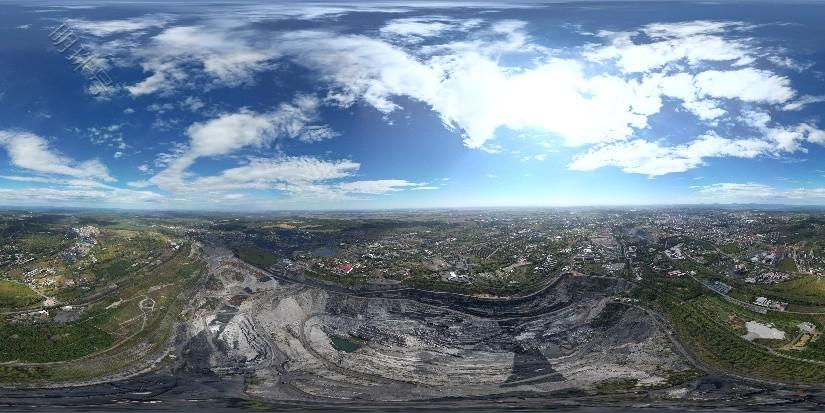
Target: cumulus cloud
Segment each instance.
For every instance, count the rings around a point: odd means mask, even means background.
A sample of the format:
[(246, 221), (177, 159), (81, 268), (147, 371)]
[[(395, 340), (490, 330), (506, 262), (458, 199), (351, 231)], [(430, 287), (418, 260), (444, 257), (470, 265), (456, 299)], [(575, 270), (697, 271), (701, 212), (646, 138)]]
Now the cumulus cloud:
[(656, 176), (678, 172), (683, 172), (703, 164), (706, 158), (727, 157), (753, 158), (766, 153), (770, 153), (775, 149), (769, 142), (758, 139), (725, 139), (711, 132), (687, 144), (671, 146), (664, 146), (658, 143), (638, 139), (626, 142), (615, 143), (598, 146), (575, 157), (569, 166), (571, 170), (588, 171), (607, 166), (619, 167), (624, 172)]
[[(645, 86), (635, 80), (627, 81), (611, 76), (586, 77), (582, 66), (574, 60), (553, 59), (533, 69), (515, 72), (499, 64), (494, 56), (480, 53), (485, 47), (477, 46), (459, 55), (435, 56), (426, 62), (386, 42), (361, 36), (343, 36), (325, 32), (301, 32), (284, 35), (279, 47), (301, 64), (318, 71), (322, 78), (340, 89), (334, 95), (337, 102), (346, 106), (360, 99), (385, 114), (401, 108), (392, 100), (396, 96), (406, 96), (426, 103), (439, 114), (446, 125), (463, 131), (467, 147), (480, 148), (495, 136), (496, 128), (507, 127), (514, 129), (537, 128), (561, 137), (571, 146), (629, 137), (634, 129), (646, 126), (647, 116), (659, 109), (659, 97), (639, 92)], [(507, 38), (524, 31), (524, 24), (509, 22), (495, 27), (495, 33), (505, 33)], [(518, 40), (509, 39), (505, 43), (521, 44), (525, 40), (519, 36)], [(585, 122), (585, 116), (599, 118), (600, 122)], [(492, 48), (498, 50), (504, 46), (499, 45)]]
[(273, 50), (263, 45), (256, 45), (251, 34), (243, 32), (234, 32), (228, 28), (193, 26), (170, 27), (152, 38), (149, 44), (137, 50), (136, 54), (142, 61), (143, 70), (151, 74), (142, 81), (127, 87), (128, 92), (136, 96), (158, 93), (170, 93), (191, 78), (185, 67), (192, 64), (200, 66), (203, 72), (210, 76), (215, 84), (223, 86), (235, 86), (250, 82), (255, 73), (268, 69), (270, 60), (277, 57)]
[(0, 143), (8, 154), (11, 164), (17, 167), (34, 173), (59, 175), (80, 178), (86, 178), (105, 181), (115, 181), (106, 168), (99, 160), (76, 161), (61, 154), (50, 147), (47, 140), (32, 133), (20, 131), (0, 131)]
[(185, 190), (189, 187), (186, 181), (187, 170), (200, 158), (226, 155), (244, 148), (261, 148), (269, 145), (275, 139), (281, 137), (299, 138), (308, 130), (312, 131), (317, 125), (311, 125), (317, 118), (318, 99), (310, 96), (299, 96), (291, 102), (282, 104), (276, 109), (267, 113), (257, 113), (245, 110), (235, 113), (226, 113), (205, 122), (194, 123), (187, 128), (189, 139), (188, 145), (176, 147), (173, 153), (162, 156), (156, 163), (167, 168), (148, 180), (164, 190), (177, 191)]
[[(385, 114), (405, 109), (399, 103), (407, 99), (423, 103), (439, 116), (446, 127), (461, 134), (466, 147), (501, 153), (500, 145), (491, 143), (501, 129), (530, 130), (542, 141), (557, 139), (567, 146), (589, 148), (570, 165), (581, 166), (611, 145), (654, 149), (647, 159), (665, 159), (677, 146), (641, 141), (643, 136), (670, 135), (653, 129), (650, 118), (672, 109), (673, 99), (712, 131), (719, 125), (753, 128), (743, 110), (796, 110), (820, 100), (816, 97), (799, 97), (789, 78), (757, 65), (768, 61), (777, 67), (788, 58), (768, 53), (751, 35), (752, 25), (734, 21), (696, 21), (650, 24), (622, 32), (597, 32), (590, 44), (551, 51), (531, 38), (529, 23), (518, 20), (479, 20), (433, 15), (391, 19), (378, 29), (379, 37), (322, 30), (289, 30), (267, 37), (238, 24), (213, 23), (165, 28), (134, 54), (149, 75), (126, 89), (133, 95), (163, 93), (197, 84), (199, 77), (190, 72), (195, 66), (216, 84), (228, 86), (252, 83), (254, 75), (286, 60), (310, 69), (328, 90), (323, 104), (345, 107), (361, 102)], [(189, 128), (193, 156), (208, 145), (224, 145), (259, 146), (274, 133), (267, 115), (241, 111)], [(703, 164), (702, 157), (728, 156), (722, 149), (715, 154), (699, 156), (670, 156), (684, 166), (653, 169), (680, 171)], [(309, 142), (333, 138), (337, 134), (326, 126), (304, 127), (300, 139)], [(243, 129), (227, 134), (232, 137), (217, 143), (206, 135), (243, 124)], [(765, 135), (751, 138), (781, 144), (781, 135), (757, 127)], [(763, 150), (759, 154), (777, 154), (801, 149), (787, 145)], [(816, 126), (809, 124), (795, 131), (799, 134), (816, 136)], [(680, 141), (704, 142), (703, 136), (681, 136)], [(818, 141), (812, 138), (793, 139), (793, 143)], [(645, 170), (649, 168), (621, 167), (627, 170)]]
[(270, 114), (259, 114), (245, 111), (239, 113), (227, 114), (203, 123), (196, 123), (188, 128), (187, 133), (190, 138), (191, 155), (197, 157), (222, 155), (247, 146), (260, 146), (277, 136), (276, 130), (280, 124), (277, 117)]
[(654, 176), (686, 171), (704, 164), (707, 158), (731, 157), (742, 158), (755, 158), (761, 156), (779, 156), (786, 153), (805, 152), (804, 142), (825, 145), (825, 132), (807, 123), (802, 123), (795, 125), (776, 125), (767, 112), (747, 111), (742, 114), (742, 122), (754, 131), (752, 138), (729, 139), (721, 137), (713, 131), (709, 131), (695, 140), (685, 144), (670, 146), (639, 139), (596, 146), (584, 153), (575, 156), (569, 167), (573, 170), (589, 171), (607, 166), (619, 167), (623, 172), (644, 174)]
[(313, 124), (317, 119), (318, 99), (310, 96), (299, 96), (291, 102), (280, 105), (276, 110), (266, 113), (259, 113), (243, 110), (237, 113), (223, 114), (207, 121), (192, 124), (187, 130), (190, 143), (178, 147), (156, 161), (156, 165), (166, 168), (147, 180), (128, 183), (132, 187), (143, 188), (155, 185), (164, 190), (178, 194), (212, 193), (219, 194), (227, 191), (248, 190), (275, 190), (298, 197), (309, 197), (317, 199), (338, 199), (353, 195), (378, 195), (426, 185), (402, 180), (362, 180), (342, 182), (342, 178), (352, 178), (361, 165), (350, 160), (325, 160), (310, 156), (292, 157), (282, 155), (274, 158), (256, 157), (249, 158), (245, 164), (223, 170), (217, 175), (198, 176), (188, 171), (198, 159), (228, 155), (246, 148), (265, 148), (278, 138), (292, 138), (307, 142), (330, 138), (336, 134), (328, 126)]
[[(274, 190), (285, 193), (294, 198), (303, 198), (317, 200), (348, 199), (359, 195), (381, 195), (409, 189), (428, 188), (426, 184), (397, 179), (383, 180), (366, 180), (342, 181), (342, 179), (354, 177), (360, 168), (360, 164), (349, 160), (325, 160), (308, 156), (291, 157), (287, 156), (280, 156), (276, 158), (252, 158), (245, 164), (224, 170), (218, 175), (197, 177), (187, 181), (185, 187), (173, 187), (179, 195), (205, 194), (220, 194), (226, 191), (251, 190), (269, 191)], [(129, 184), (136, 187), (142, 187), (148, 183), (142, 181)]]
[(706, 96), (730, 99), (737, 99), (747, 102), (772, 103), (784, 103), (794, 97), (795, 91), (791, 88), (789, 79), (774, 74), (768, 71), (749, 68), (724, 71), (710, 70), (699, 73), (695, 78), (696, 85), (700, 93)]
[[(748, 28), (745, 23), (737, 22), (694, 21), (677, 23), (655, 23), (644, 26), (636, 31), (622, 32), (600, 32), (600, 36), (609, 39), (607, 46), (595, 45), (585, 53), (585, 57), (594, 62), (614, 62), (623, 73), (642, 73), (660, 69), (673, 63), (682, 62), (695, 66), (705, 62), (730, 62), (740, 65), (752, 62), (753, 58), (748, 41), (728, 38), (724, 35), (731, 30), (742, 30)], [(645, 42), (635, 40), (642, 34), (650, 41)]]
[(259, 189), (286, 188), (339, 179), (350, 176), (360, 168), (360, 164), (348, 160), (326, 161), (311, 157), (283, 157), (274, 159), (267, 159), (255, 158), (250, 160), (248, 164), (224, 170), (219, 176), (202, 177), (192, 180), (191, 185), (196, 188), (207, 188), (211, 190), (248, 189)]
[[(175, 152), (159, 156), (155, 166), (163, 169), (143, 183), (173, 192), (190, 191), (195, 187), (236, 188), (273, 188), (292, 193), (369, 193), (421, 188), (426, 186), (402, 180), (332, 182), (340, 178), (296, 180), (276, 178), (300, 162), (310, 169), (335, 170), (347, 162), (281, 157), (246, 158), (245, 163), (212, 176), (197, 176), (189, 170), (199, 158), (227, 156), (243, 149), (268, 147), (281, 136), (310, 143), (335, 137), (338, 133), (318, 121), (319, 107), (325, 105), (345, 108), (364, 103), (385, 115), (403, 110), (402, 102), (415, 101), (431, 109), (449, 129), (461, 134), (466, 147), (498, 154), (504, 147), (494, 141), (500, 130), (530, 131), (537, 141), (557, 140), (567, 146), (584, 148), (570, 161), (569, 169), (587, 171), (612, 165), (626, 172), (656, 176), (687, 171), (720, 157), (756, 158), (807, 151), (806, 144), (825, 144), (825, 133), (812, 123), (782, 124), (775, 120), (774, 110), (792, 111), (821, 101), (821, 97), (799, 96), (788, 77), (761, 66), (772, 61), (774, 69), (789, 60), (766, 53), (749, 34), (752, 27), (744, 22), (697, 21), (649, 24), (629, 31), (596, 33), (589, 44), (550, 50), (533, 39), (528, 22), (516, 20), (456, 19), (437, 15), (395, 18), (368, 34), (346, 34), (329, 30), (288, 30), (267, 36), (238, 24), (207, 22), (185, 26), (166, 27), (133, 54), (148, 76), (126, 89), (135, 96), (192, 88), (205, 77), (214, 84), (224, 86), (251, 84), (257, 74), (284, 62), (300, 65), (317, 77), (317, 87), (325, 89), (324, 99), (301, 97), (268, 113), (241, 109), (190, 125), (186, 130), (189, 141)], [(687, 136), (674, 136), (651, 119), (670, 111), (690, 112), (706, 132)], [(120, 22), (102, 30), (139, 29), (140, 22)], [(203, 102), (186, 100), (183, 105), (198, 111)], [(544, 160), (542, 155), (522, 159)]]
[(761, 133), (765, 140), (773, 143), (778, 150), (789, 152), (794, 152), (798, 150), (807, 151), (802, 146), (803, 142), (808, 142), (818, 144), (825, 144), (825, 132), (808, 123), (802, 123), (795, 125), (781, 125), (773, 122), (768, 112), (749, 110), (742, 113), (742, 120), (744, 124), (753, 128)]
[(115, 180), (110, 174), (106, 166), (97, 160), (76, 161), (54, 150), (46, 139), (32, 133), (21, 131), (0, 131), (0, 144), (7, 152), (10, 164), (28, 175), (10, 175), (0, 176), (2, 180), (31, 183), (41, 186), (35, 187), (12, 189), (0, 189), (0, 201), (9, 204), (32, 205), (53, 205), (57, 203), (67, 205), (102, 205), (144, 206), (164, 201), (164, 197), (156, 192), (121, 188), (110, 185)]
[[(580, 57), (605, 66), (598, 71), (576, 59), (554, 57), (530, 39), (526, 22), (508, 20), (489, 23), (474, 31), (473, 39), (418, 47), (414, 44), (398, 46), (379, 39), (319, 31), (301, 31), (284, 34), (276, 46), (283, 55), (315, 71), (334, 88), (329, 100), (345, 107), (359, 100), (386, 114), (401, 109), (394, 97), (407, 97), (424, 103), (439, 115), (446, 126), (463, 133), (465, 146), (485, 150), (496, 146), (490, 144), (500, 128), (540, 131), (543, 139), (559, 138), (567, 146), (585, 146), (639, 140), (640, 131), (650, 130), (650, 118), (665, 109), (664, 97), (681, 100), (682, 107), (712, 127), (722, 121), (741, 123), (729, 101), (761, 105), (789, 104), (797, 95), (788, 78), (754, 66), (757, 52), (752, 40), (730, 33), (746, 33), (751, 27), (742, 22), (697, 22), (650, 24), (632, 32), (598, 34), (608, 43), (588, 45)], [(447, 22), (430, 19), (398, 19), (384, 27), (385, 32), (434, 35), (446, 29)], [(533, 65), (505, 65), (501, 54), (533, 54)], [(610, 70), (610, 64), (618, 66), (619, 74)], [(691, 161), (684, 165), (700, 165)]]

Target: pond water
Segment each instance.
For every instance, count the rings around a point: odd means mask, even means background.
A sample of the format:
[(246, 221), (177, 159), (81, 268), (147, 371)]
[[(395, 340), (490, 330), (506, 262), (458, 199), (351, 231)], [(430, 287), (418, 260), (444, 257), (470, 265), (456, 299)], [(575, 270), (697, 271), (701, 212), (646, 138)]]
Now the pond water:
[(336, 252), (333, 248), (326, 246), (321, 246), (311, 251), (311, 255), (315, 257), (330, 257), (334, 256)]
[(771, 324), (765, 324), (755, 321), (750, 321), (746, 323), (747, 334), (743, 337), (749, 340), (760, 339), (772, 339), (785, 340), (785, 332), (776, 328)]
[(356, 341), (352, 339), (338, 336), (331, 336), (330, 339), (332, 345), (336, 350), (350, 353), (355, 351), (359, 349), (362, 345)]

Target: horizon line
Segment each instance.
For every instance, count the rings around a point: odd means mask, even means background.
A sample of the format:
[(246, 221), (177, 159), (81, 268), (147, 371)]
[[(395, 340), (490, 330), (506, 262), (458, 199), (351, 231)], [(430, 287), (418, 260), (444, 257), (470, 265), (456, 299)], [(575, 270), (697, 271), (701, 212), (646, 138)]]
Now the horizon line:
[(764, 203), (659, 203), (655, 204), (591, 204), (569, 205), (522, 205), (500, 206), (458, 206), (359, 208), (326, 209), (322, 208), (281, 209), (237, 211), (221, 209), (191, 209), (187, 208), (171, 209), (130, 208), (126, 207), (68, 206), (22, 206), (0, 205), (0, 211), (5, 212), (19, 211), (24, 212), (49, 211), (104, 211), (158, 213), (202, 213), (238, 215), (251, 214), (296, 213), (320, 213), (325, 212), (336, 213), (369, 212), (416, 211), (440, 211), (463, 210), (467, 211), (482, 210), (546, 210), (601, 209), (634, 209), (639, 208), (646, 209), (669, 208), (708, 208), (749, 209), (825, 209), (825, 204), (798, 204)]

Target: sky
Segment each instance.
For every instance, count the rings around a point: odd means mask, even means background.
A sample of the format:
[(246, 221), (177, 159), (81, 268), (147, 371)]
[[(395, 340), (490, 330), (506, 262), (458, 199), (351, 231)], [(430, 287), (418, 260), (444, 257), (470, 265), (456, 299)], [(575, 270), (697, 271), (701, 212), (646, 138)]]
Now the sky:
[(353, 209), (745, 203), (825, 205), (825, 24), (825, 4), (814, 2), (585, 2), (511, 3), (444, 1), (394, 2), (142, 2), (135, 1), (0, 2), (0, 206), (31, 206), (250, 211), (310, 209)]

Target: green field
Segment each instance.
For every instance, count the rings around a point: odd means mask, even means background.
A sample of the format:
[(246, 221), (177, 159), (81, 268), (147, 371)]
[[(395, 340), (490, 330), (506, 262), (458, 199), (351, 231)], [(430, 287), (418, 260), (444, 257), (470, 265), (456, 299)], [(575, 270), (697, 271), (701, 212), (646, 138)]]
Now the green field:
[(741, 300), (751, 302), (756, 296), (764, 296), (786, 302), (790, 304), (789, 311), (814, 312), (825, 312), (825, 280), (817, 279), (811, 276), (801, 276), (779, 284), (769, 285), (757, 285), (740, 282), (731, 282), (735, 287), (731, 295)]
[(801, 277), (770, 287), (770, 290), (782, 298), (786, 298), (792, 301), (796, 301), (813, 304), (825, 305), (825, 280), (808, 277)]
[[(740, 324), (745, 321), (756, 320), (771, 323), (791, 334), (800, 321), (814, 321), (821, 329), (822, 323), (821, 319), (784, 313), (770, 312), (766, 315), (756, 314), (727, 302), (714, 295), (703, 294), (696, 298), (685, 302), (679, 300), (671, 294), (659, 294), (658, 301), (663, 307), (679, 338), (695, 354), (707, 363), (723, 371), (729, 371), (756, 377), (794, 383), (825, 383), (825, 370), (819, 364), (785, 358), (772, 353), (766, 348), (756, 343), (748, 342), (741, 337), (744, 331)], [(804, 357), (804, 353), (797, 353), (796, 357)], [(813, 352), (816, 346), (810, 346)]]
[(263, 249), (252, 246), (243, 246), (245, 247), (240, 247), (235, 251), (238, 257), (242, 260), (257, 266), (265, 268), (269, 267), (277, 262), (277, 257), (271, 253)]
[(785, 258), (777, 263), (777, 269), (783, 272), (790, 273), (796, 273), (798, 270), (796, 265), (792, 258)]
[(36, 255), (50, 255), (66, 247), (69, 243), (63, 235), (59, 234), (52, 234), (46, 233), (42, 234), (33, 234), (22, 240), (28, 251), (29, 251)]
[[(155, 236), (123, 232), (114, 236), (110, 233), (100, 237), (106, 239), (95, 247), (103, 259), (89, 270), (110, 278), (104, 283), (91, 283), (92, 290), (75, 287), (57, 293), (56, 297), (70, 303), (83, 305), (84, 309), (76, 321), (61, 323), (52, 318), (62, 310), (51, 310), (48, 316), (34, 316), (21, 319), (15, 315), (9, 315), (0, 320), (0, 363), (9, 362), (21, 363), (0, 368), (0, 383), (31, 381), (68, 380), (100, 376), (140, 363), (152, 354), (158, 354), (167, 348), (167, 340), (187, 301), (187, 294), (196, 285), (195, 278), (202, 268), (202, 264), (188, 258), (188, 244), (176, 251), (167, 247), (167, 241)], [(25, 303), (24, 297), (29, 297), (37, 302), (41, 297), (24, 286), (3, 280), (0, 284), (0, 299), (9, 300), (12, 296), (17, 304)], [(154, 300), (154, 310), (147, 312), (141, 310), (138, 304), (143, 299)]]
[(111, 336), (94, 325), (92, 321), (87, 318), (80, 322), (61, 325), (52, 322), (38, 323), (8, 323), (0, 326), (0, 362), (15, 361), (38, 363), (68, 360), (74, 359), (109, 347), (113, 341)]
[(0, 308), (16, 308), (25, 307), (36, 303), (41, 300), (40, 296), (33, 291), (29, 287), (19, 283), (5, 280), (0, 280)]

